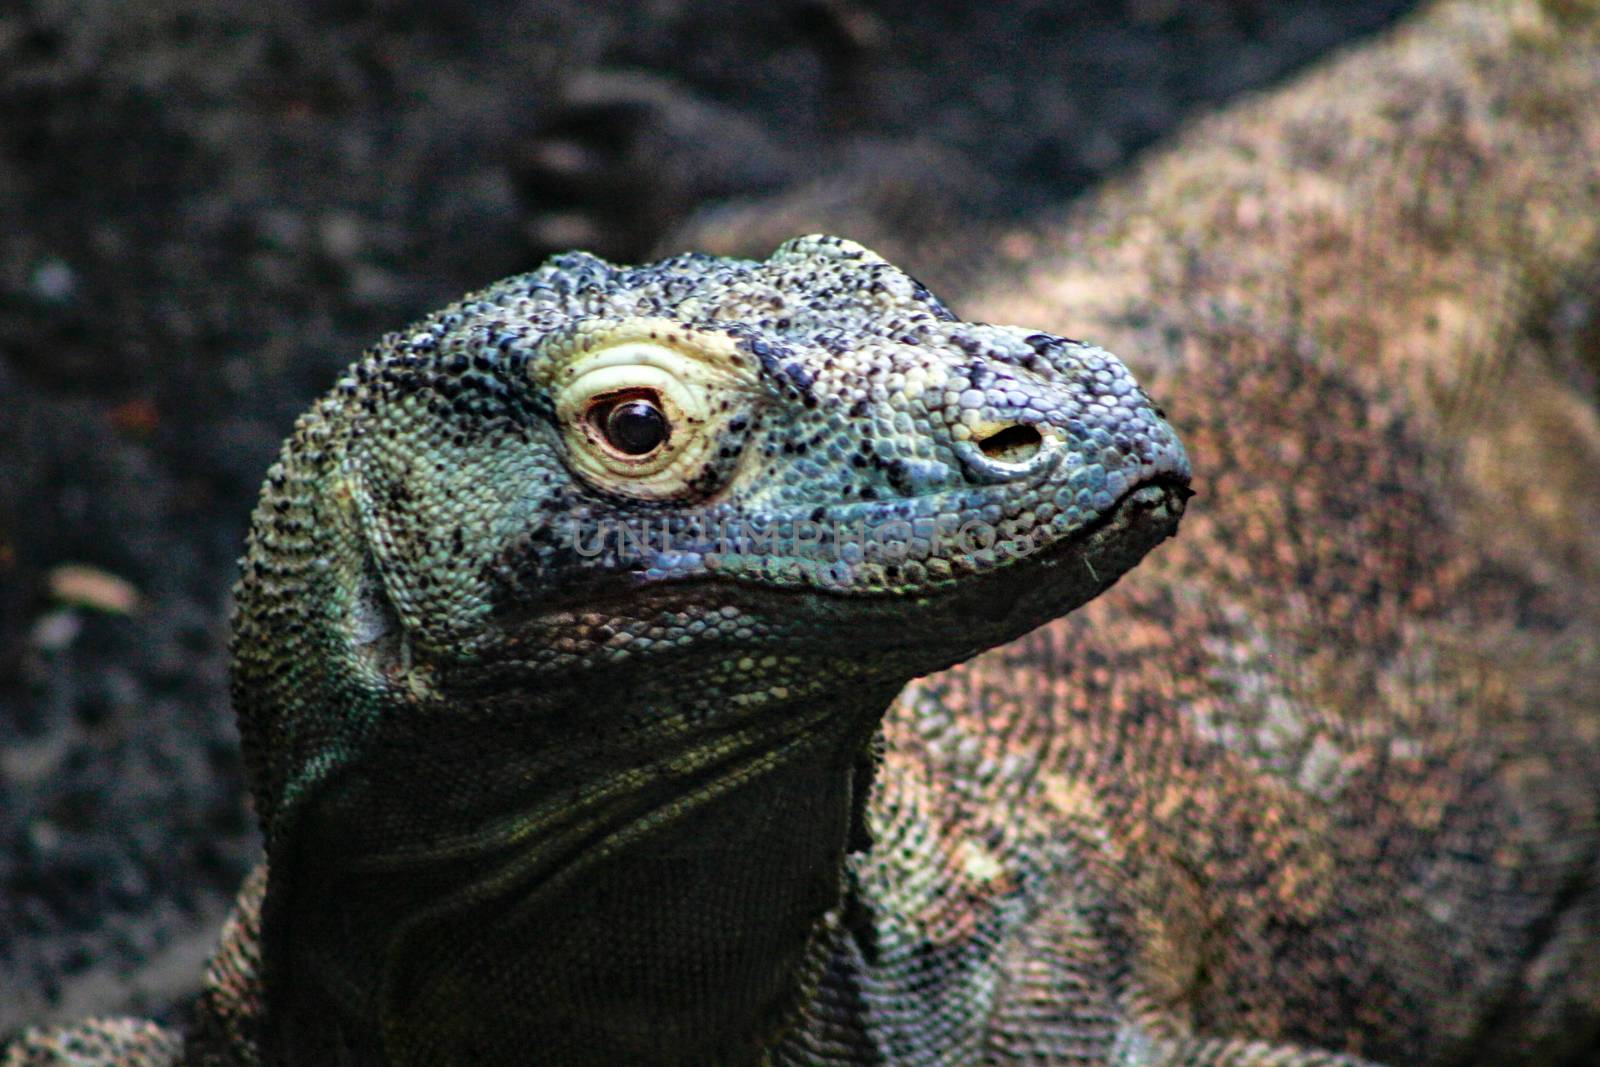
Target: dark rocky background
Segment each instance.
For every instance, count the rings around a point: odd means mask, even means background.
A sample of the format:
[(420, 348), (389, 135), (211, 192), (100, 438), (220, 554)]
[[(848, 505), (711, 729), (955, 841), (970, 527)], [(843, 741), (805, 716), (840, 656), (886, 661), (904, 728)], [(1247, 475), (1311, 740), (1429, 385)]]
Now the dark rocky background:
[[(1183, 120), (1389, 22), (1410, 5), (1394, 0), (1030, 0), (1011, 3), (778, 0), (774, 3), (403, 0), (261, 3), (239, 0), (26, 0), (0, 6), (0, 1025), (98, 1010), (169, 1011), (191, 993), (228, 898), (256, 851), (224, 683), (227, 591), (255, 487), (297, 412), (379, 333), (570, 244), (624, 259), (649, 255), (704, 208), (781, 198), (786, 192), (865, 172), (910, 204), (905, 226), (934, 225), (915, 207), (921, 182), (952, 190), (958, 211), (1013, 225), (1072, 196)], [(950, 264), (909, 262), (936, 284)]]

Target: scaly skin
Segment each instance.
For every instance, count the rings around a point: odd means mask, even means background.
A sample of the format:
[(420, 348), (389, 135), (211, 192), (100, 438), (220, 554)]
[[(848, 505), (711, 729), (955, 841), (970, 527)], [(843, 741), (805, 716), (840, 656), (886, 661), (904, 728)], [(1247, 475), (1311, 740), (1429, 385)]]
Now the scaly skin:
[[(252, 557), (281, 570), (245, 576), (239, 699), (273, 870), (247, 888), (185, 1055), (188, 1062), (256, 1063), (331, 1037), (337, 1024), (366, 1061), (386, 1042), (394, 1062), (448, 1061), (448, 1041), (482, 1039), (491, 1062), (1057, 1063), (1282, 1065), (1588, 1063), (1600, 1017), (1600, 537), (1600, 432), (1588, 370), (1550, 311), (1594, 296), (1570, 285), (1600, 267), (1600, 11), (1593, 2), (1443, 4), (1388, 40), (1196, 130), (1060, 224), (1010, 239), (970, 300), (988, 318), (1086, 334), (1130, 357), (1195, 454), (1199, 494), (1181, 536), (1086, 609), (904, 691), (884, 717), (882, 762), (861, 757), (895, 672), (927, 669), (1091, 595), (1144, 549), (1133, 544), (1086, 582), (1073, 543), (977, 576), (971, 600), (761, 592), (768, 575), (677, 588), (744, 590), (780, 647), (736, 659), (700, 630), (712, 662), (645, 651), (602, 668), (611, 699), (563, 705), (559, 684), (504, 701), (526, 672), (578, 670), (657, 601), (644, 592), (602, 597), (594, 562), (519, 544), (491, 574), (526, 609), (500, 613), (441, 591), (476, 574), (446, 528), (414, 521), (427, 491), (453, 508), (511, 505), (550, 488), (455, 461), (432, 477), (402, 477), (415, 451), (380, 448), (387, 431), (354, 433), (338, 392), (302, 427), (289, 473), (331, 469), (335, 447), (362, 457), (345, 495), (314, 475), (267, 490)], [(764, 490), (740, 505), (772, 504), (845, 468), (779, 447)], [(631, 755), (608, 726), (681, 705), (701, 714)], [(363, 577), (363, 547), (399, 544), (441, 587)], [(798, 730), (785, 761), (734, 774), (741, 731)], [(301, 538), (332, 539), (327, 596), (299, 597)], [(170, 1035), (95, 1031), (138, 1063), (171, 1063)], [(907, 477), (872, 464), (847, 472), (895, 497)], [(633, 757), (638, 767), (614, 795), (592, 784)], [(450, 685), (471, 715), (426, 713)], [(567, 848), (511, 846), (550, 833), (582, 835)], [(358, 517), (354, 525), (303, 521), (312, 506)], [(670, 975), (715, 953), (701, 983)], [(567, 762), (509, 781), (548, 751)], [(564, 898), (560, 863), (588, 881)], [(758, 485), (763, 468), (737, 469), (730, 484)], [(524, 445), (473, 452), (491, 466)], [(1139, 523), (1096, 525), (1115, 541)], [(824, 603), (850, 609), (811, 627)], [(779, 596), (810, 611), (770, 613)], [(543, 627), (579, 602), (559, 634)], [(41, 1058), (67, 1038), (36, 1037)]]
[[(268, 1062), (513, 1062), (532, 1047), (563, 1063), (750, 1063), (788, 1028), (826, 959), (843, 867), (871, 774), (870, 744), (888, 704), (909, 679), (1014, 637), (1096, 595), (1174, 528), (1189, 470), (1181, 447), (1115, 358), (1094, 348), (1031, 331), (960, 323), (911, 279), (857, 246), (827, 238), (791, 242), (764, 264), (687, 256), (624, 271), (580, 253), (490, 288), (385, 341), (298, 425), (257, 509), (237, 596), (235, 699), (268, 851), (262, 946)], [(667, 443), (636, 459), (615, 450), (592, 425), (613, 399), (647, 391), (672, 423)], [(836, 527), (875, 530), (897, 520), (912, 534), (902, 562), (827, 539)], [(950, 533), (987, 521), (1017, 550), (965, 551)], [(648, 520), (661, 532), (641, 546), (604, 532)], [(1003, 432), (1022, 439), (1003, 459), (988, 455)]]

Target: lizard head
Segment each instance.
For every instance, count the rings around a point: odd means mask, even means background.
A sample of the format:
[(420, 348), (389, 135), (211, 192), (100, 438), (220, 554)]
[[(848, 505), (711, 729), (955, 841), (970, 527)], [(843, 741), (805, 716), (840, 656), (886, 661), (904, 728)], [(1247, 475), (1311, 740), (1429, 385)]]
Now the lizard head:
[(358, 664), (418, 692), (512, 664), (522, 680), (646, 669), (659, 676), (721, 656), (736, 665), (757, 652), (836, 674), (841, 657), (900, 682), (1014, 637), (1096, 595), (1176, 527), (1189, 471), (1182, 446), (1122, 363), (1095, 346), (1023, 329), (961, 322), (915, 280), (862, 247), (834, 237), (791, 240), (764, 263), (685, 255), (640, 268), (620, 268), (577, 252), (472, 296), (377, 346), (312, 417), (314, 430), (339, 434), (337, 490), (359, 543), (362, 574), (341, 586), (347, 646)]
[[(852, 775), (886, 705), (905, 681), (1017, 636), (1097, 595), (1175, 529), (1187, 492), (1188, 462), (1174, 433), (1117, 358), (1088, 344), (1017, 328), (962, 322), (915, 280), (864, 248), (833, 237), (791, 240), (764, 263), (687, 255), (632, 269), (573, 253), (482, 291), (379, 343), (298, 425), (256, 511), (237, 599), (234, 697), (276, 884), (316, 866), (320, 882), (297, 881), (302, 939), (355, 940), (305, 956), (301, 968), (355, 968), (382, 959), (383, 981), (354, 972), (297, 980), (303, 988), (377, 988), (378, 1016), (423, 1019), (422, 1000), (466, 987), (461, 973), (440, 977), (432, 961), (462, 937), (435, 931), (498, 899), (493, 928), (557, 913), (552, 888), (653, 833), (651, 878), (705, 884), (730, 860), (794, 890), (765, 898), (774, 939), (701, 946), (729, 974), (739, 953), (792, 962), (808, 927), (835, 896), (844, 833), (866, 790)], [(781, 848), (731, 829), (715, 857), (703, 836), (662, 845), (663, 826), (694, 824), (694, 813), (740, 822), (719, 799), (764, 779), (770, 801), (809, 811)], [(754, 980), (716, 1001), (731, 1016), (779, 1010), (777, 986)], [(699, 901), (653, 883), (657, 922)], [(524, 929), (520, 944), (548, 961), (564, 950)], [(397, 930), (369, 918), (388, 910), (428, 916)], [(649, 953), (642, 933), (616, 953)], [(692, 1011), (690, 1031), (719, 1029)], [(585, 944), (628, 926), (619, 918)]]

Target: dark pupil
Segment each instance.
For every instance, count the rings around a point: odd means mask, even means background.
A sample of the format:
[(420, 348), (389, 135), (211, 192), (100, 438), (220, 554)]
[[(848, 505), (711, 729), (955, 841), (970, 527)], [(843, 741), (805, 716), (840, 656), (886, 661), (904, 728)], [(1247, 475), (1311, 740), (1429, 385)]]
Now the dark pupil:
[(641, 455), (651, 452), (668, 438), (668, 424), (664, 415), (650, 400), (632, 399), (616, 404), (605, 419), (604, 432), (609, 443), (623, 453), (631, 455)]

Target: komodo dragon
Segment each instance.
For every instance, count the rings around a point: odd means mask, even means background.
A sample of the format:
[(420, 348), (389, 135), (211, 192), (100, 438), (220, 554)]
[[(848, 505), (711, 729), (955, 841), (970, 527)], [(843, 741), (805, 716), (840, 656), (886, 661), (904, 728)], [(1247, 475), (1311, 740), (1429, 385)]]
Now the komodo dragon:
[[(899, 693), (905, 680), (1004, 640), (1096, 594), (1173, 528), (1183, 499), (1181, 450), (1111, 356), (1048, 333), (959, 322), (909, 277), (846, 242), (807, 238), (763, 264), (689, 256), (630, 271), (566, 255), (386, 339), (297, 428), (258, 508), (239, 593), (236, 696), (270, 863), (246, 885), (188, 1037), (125, 1019), (24, 1036), (5, 1063), (594, 1063), (1310, 1065), (1593, 1063), (1600, 1019), (1600, 445), (1592, 362), (1600, 224), (1600, 5), (1506, 1), (1439, 5), (1384, 42), (1203, 125), (1056, 225), (1007, 240), (969, 301), (989, 318), (1081, 333), (1128, 355), (1191, 449), (1199, 494), (1177, 539), (1085, 609)], [(916, 551), (899, 562), (778, 531), (761, 553), (714, 555), (687, 515), (816, 522), (946, 511), (1034, 550)], [(678, 538), (668, 549), (590, 538), (605, 518), (648, 518)]]

